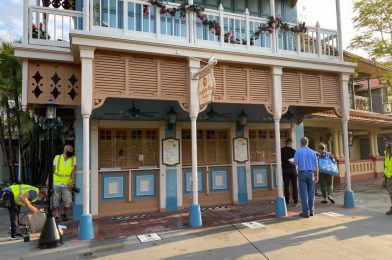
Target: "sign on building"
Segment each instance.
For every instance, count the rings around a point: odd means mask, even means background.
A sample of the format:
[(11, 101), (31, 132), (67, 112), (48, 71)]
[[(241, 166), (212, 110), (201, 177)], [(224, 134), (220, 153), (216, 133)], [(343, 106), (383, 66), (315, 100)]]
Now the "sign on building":
[(213, 71), (211, 68), (211, 71), (207, 74), (202, 77), (199, 78), (198, 87), (199, 104), (201, 108), (202, 107), (212, 102), (213, 102), (213, 98), (215, 87), (215, 79), (213, 75)]

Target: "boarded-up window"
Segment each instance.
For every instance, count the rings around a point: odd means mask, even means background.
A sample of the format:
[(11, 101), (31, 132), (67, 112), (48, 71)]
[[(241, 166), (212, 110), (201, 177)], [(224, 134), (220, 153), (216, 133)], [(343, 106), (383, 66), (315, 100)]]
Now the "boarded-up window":
[[(265, 162), (269, 163), (276, 162), (275, 139), (275, 130), (257, 129), (249, 130), (250, 154), (250, 158), (252, 162)], [(290, 135), (290, 129), (282, 129), (280, 132), (281, 146), (283, 146), (285, 141)]]
[(159, 140), (158, 131), (155, 129), (99, 129), (99, 168), (138, 168), (142, 166), (159, 166)]
[[(228, 134), (227, 130), (219, 129), (210, 129), (206, 130), (198, 130), (197, 143), (198, 165), (228, 164), (230, 163), (231, 157), (230, 159), (229, 141)], [(182, 151), (183, 165), (191, 165), (191, 131), (187, 129), (182, 131)]]

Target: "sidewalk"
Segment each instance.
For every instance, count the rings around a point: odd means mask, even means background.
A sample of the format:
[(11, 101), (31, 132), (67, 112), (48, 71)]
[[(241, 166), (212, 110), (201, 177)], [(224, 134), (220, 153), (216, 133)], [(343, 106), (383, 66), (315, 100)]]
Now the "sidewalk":
[[(147, 219), (139, 220), (113, 220), (109, 218), (101, 219), (95, 223), (99, 236), (96, 241), (79, 241), (74, 239), (73, 231), (63, 245), (55, 249), (38, 250), (36, 240), (29, 243), (2, 240), (5, 234), (4, 229), (8, 223), (4, 218), (5, 211), (1, 211), (0, 234), (0, 259), (19, 259), (23, 258), (38, 259), (156, 259), (316, 259), (389, 259), (392, 251), (392, 217), (384, 215), (390, 204), (389, 198), (385, 190), (381, 189), (382, 179), (352, 184), (357, 201), (357, 208), (349, 210), (341, 206), (343, 199), (341, 191), (336, 193), (337, 204), (316, 204), (317, 215), (308, 219), (298, 217), (301, 208), (289, 207), (290, 216), (286, 218), (273, 218), (274, 205), (266, 202), (261, 206), (256, 203), (224, 209), (211, 209), (203, 211), (204, 228), (192, 229), (184, 227), (187, 216), (186, 212), (165, 216), (151, 216)], [(141, 243), (135, 235), (148, 230), (158, 233), (163, 240), (153, 242)], [(247, 228), (240, 222), (254, 220), (266, 226), (257, 228)], [(327, 211), (332, 211), (343, 215), (334, 217), (319, 214)], [(105, 236), (104, 230), (110, 234)], [(336, 186), (337, 191), (342, 189)]]

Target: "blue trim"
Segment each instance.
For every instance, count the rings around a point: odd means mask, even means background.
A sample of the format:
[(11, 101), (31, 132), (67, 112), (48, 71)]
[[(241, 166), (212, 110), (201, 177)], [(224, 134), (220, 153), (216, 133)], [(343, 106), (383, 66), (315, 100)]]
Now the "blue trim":
[(344, 207), (347, 208), (355, 208), (356, 206), (354, 194), (352, 190), (346, 190), (344, 196)]
[[(103, 174), (101, 177), (101, 195), (102, 201), (121, 200), (125, 200), (126, 198), (126, 174)], [(120, 192), (118, 196), (109, 197), (105, 197), (106, 193), (105, 192), (106, 190), (105, 179), (110, 178), (114, 178), (112, 177), (122, 178), (123, 180), (123, 186), (122, 195)]]
[(275, 203), (276, 207), (275, 208), (275, 212), (276, 216), (281, 217), (286, 217), (287, 215), (287, 211), (285, 199), (284, 197), (278, 197), (277, 195)]
[(166, 171), (166, 210), (170, 212), (172, 211), (176, 211), (177, 209), (177, 173), (176, 169), (170, 169)]
[[(156, 178), (157, 173), (155, 172), (147, 172), (143, 173), (134, 173), (133, 176), (133, 198), (137, 199), (150, 198), (155, 198), (157, 195), (156, 188), (157, 190), (157, 183), (156, 185), (157, 176)], [(138, 189), (140, 189), (140, 186), (137, 185), (137, 177), (150, 177), (150, 180), (152, 176), (152, 182), (150, 188), (152, 189), (152, 193), (151, 191), (148, 193), (138, 195), (138, 193), (144, 193)]]
[(84, 213), (81, 217), (78, 229), (78, 239), (81, 240), (90, 240), (94, 239), (94, 230), (93, 226), (92, 215), (90, 214), (84, 215)]
[[(210, 172), (210, 178), (211, 192), (227, 192), (228, 190), (228, 173), (227, 169), (211, 169)], [(214, 176), (221, 176), (223, 177), (223, 181), (222, 185), (216, 185), (215, 181)]]
[[(192, 171), (189, 169), (183, 171), (183, 180), (184, 190), (184, 194), (191, 194), (192, 192), (192, 190), (191, 189), (187, 189), (188, 183), (188, 179), (190, 179), (192, 175)], [(203, 193), (204, 191), (204, 170), (198, 169), (198, 193)], [(189, 186), (191, 185), (189, 182)]]
[[(252, 189), (264, 189), (268, 188), (269, 184), (269, 178), (268, 169), (265, 167), (252, 167)], [(260, 174), (265, 175), (265, 182), (262, 184), (256, 183), (256, 174)]]
[(189, 225), (192, 227), (201, 227), (202, 225), (202, 221), (200, 205), (198, 204), (192, 204), (191, 209), (190, 207)]

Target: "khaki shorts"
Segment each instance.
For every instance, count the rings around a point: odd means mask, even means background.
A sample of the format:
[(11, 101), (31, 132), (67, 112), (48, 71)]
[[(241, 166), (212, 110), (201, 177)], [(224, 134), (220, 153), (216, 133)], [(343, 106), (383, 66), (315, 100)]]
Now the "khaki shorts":
[(64, 187), (54, 186), (53, 206), (54, 208), (58, 208), (61, 200), (63, 204), (63, 206), (67, 208), (71, 206), (72, 200), (72, 195), (70, 190), (68, 187)]

